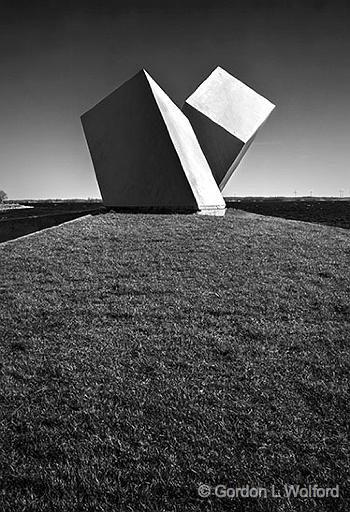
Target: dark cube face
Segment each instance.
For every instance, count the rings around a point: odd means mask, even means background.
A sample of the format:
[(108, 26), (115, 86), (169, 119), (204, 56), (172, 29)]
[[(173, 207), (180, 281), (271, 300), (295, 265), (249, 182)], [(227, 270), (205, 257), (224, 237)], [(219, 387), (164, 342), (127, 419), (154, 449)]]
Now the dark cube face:
[(233, 163), (237, 158), (244, 146), (244, 142), (228, 132), (218, 124), (213, 121), (208, 117), (190, 105), (185, 103), (182, 110), (189, 120), (197, 136), (199, 143), (211, 169), (217, 185), (222, 189), (221, 185), (228, 171)]
[(109, 206), (130, 207), (183, 208), (196, 210), (197, 204), (183, 170), (179, 159), (145, 74), (141, 71), (136, 75), (82, 116), (82, 123), (104, 203)]

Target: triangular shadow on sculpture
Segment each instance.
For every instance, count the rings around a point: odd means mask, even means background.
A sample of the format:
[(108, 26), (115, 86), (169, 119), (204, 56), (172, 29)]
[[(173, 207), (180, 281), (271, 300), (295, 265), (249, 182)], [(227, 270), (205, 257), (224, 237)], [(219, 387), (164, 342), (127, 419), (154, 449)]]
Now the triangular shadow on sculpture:
[(190, 105), (185, 103), (182, 110), (189, 119), (196, 134), (199, 143), (211, 169), (216, 182), (221, 191), (224, 185), (223, 181), (230, 168), (239, 153), (240, 154), (244, 146), (244, 143), (208, 117)]
[(231, 165), (228, 169), (226, 174), (223, 179), (221, 183), (220, 190), (222, 191), (229, 181), (233, 174), (236, 169), (246, 154), (248, 150), (254, 141), (259, 132), (267, 122), (268, 118), (261, 124), (259, 128), (251, 137), (247, 142), (245, 142), (241, 150), (234, 160)]

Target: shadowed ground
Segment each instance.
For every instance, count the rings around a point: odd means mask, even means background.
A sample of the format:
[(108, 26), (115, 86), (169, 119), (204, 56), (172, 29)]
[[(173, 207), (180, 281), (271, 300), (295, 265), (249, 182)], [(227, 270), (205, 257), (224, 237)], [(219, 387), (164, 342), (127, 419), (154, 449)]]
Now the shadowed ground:
[(226, 199), (228, 208), (235, 208), (259, 214), (284, 218), (328, 225), (340, 227), (346, 229), (350, 229), (350, 200), (321, 199), (302, 200), (259, 198), (247, 198), (236, 201), (232, 198)]
[(23, 236), (70, 221), (89, 214), (94, 215), (106, 211), (102, 204), (93, 202), (72, 202), (46, 203), (42, 201), (33, 202), (31, 207), (25, 207), (22, 205), (17, 205), (20, 207), (11, 207), (11, 204), (7, 205), (0, 205), (0, 235), (0, 243)]
[[(350, 283), (349, 256), (349, 233), (341, 229), (296, 222), (229, 210), (224, 218), (175, 215), (127, 215), (111, 213), (90, 218), (0, 246), (0, 262), (2, 271), (0, 311), (0, 510), (5, 511), (193, 511), (250, 510), (255, 511), (346, 510), (349, 447), (347, 437), (350, 416), (348, 391), (350, 315), (348, 292)], [(286, 483), (340, 485), (340, 500), (248, 499), (198, 498), (198, 484), (282, 486)]]

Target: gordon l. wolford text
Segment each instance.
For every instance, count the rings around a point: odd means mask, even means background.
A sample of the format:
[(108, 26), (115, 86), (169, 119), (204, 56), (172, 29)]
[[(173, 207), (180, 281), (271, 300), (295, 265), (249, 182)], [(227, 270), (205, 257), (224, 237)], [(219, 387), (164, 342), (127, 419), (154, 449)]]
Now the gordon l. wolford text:
[(316, 484), (300, 485), (302, 484), (286, 484), (279, 486), (273, 484), (270, 486), (253, 486), (248, 484), (240, 486), (230, 486), (221, 484), (214, 486), (203, 484), (198, 488), (198, 494), (203, 498), (211, 496), (215, 496), (219, 498), (302, 498), (339, 498), (339, 484), (332, 487), (328, 486), (320, 486)]

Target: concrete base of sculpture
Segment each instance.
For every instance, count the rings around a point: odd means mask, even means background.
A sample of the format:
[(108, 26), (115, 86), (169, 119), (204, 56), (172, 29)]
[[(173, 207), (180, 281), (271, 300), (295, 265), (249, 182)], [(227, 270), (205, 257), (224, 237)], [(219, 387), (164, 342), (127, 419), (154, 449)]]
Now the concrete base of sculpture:
[(224, 216), (227, 210), (226, 205), (223, 209), (221, 206), (217, 208), (209, 207), (200, 209), (177, 207), (166, 208), (162, 207), (125, 207), (111, 206), (107, 209), (119, 213), (137, 213), (144, 214), (142, 213), (153, 214), (193, 214), (213, 216)]
[(226, 210), (226, 209), (219, 208), (217, 209), (198, 210), (197, 215), (216, 216), (216, 217), (220, 216), (221, 217), (225, 216)]

